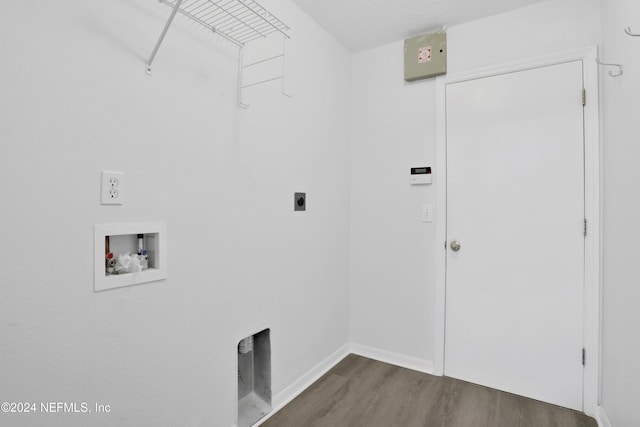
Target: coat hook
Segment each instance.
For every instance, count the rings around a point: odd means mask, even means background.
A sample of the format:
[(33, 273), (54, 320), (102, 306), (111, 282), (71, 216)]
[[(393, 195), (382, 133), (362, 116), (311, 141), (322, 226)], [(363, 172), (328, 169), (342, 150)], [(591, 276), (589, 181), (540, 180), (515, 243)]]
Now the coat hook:
[(596, 62), (600, 65), (607, 66), (618, 67), (619, 71), (615, 75), (613, 71), (608, 71), (609, 76), (613, 77), (617, 77), (622, 76), (623, 72), (622, 66), (623, 65), (600, 62), (596, 57)]
[(635, 37), (640, 37), (640, 34), (634, 33), (632, 32), (630, 27), (626, 27), (624, 30), (627, 35)]

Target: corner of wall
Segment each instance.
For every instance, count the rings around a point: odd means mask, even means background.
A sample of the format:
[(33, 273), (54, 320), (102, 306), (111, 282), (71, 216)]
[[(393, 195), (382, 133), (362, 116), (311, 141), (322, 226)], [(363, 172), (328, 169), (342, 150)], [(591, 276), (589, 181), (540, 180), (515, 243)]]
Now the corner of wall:
[(595, 417), (599, 427), (613, 427), (605, 411), (604, 407), (600, 406), (598, 408), (598, 413)]

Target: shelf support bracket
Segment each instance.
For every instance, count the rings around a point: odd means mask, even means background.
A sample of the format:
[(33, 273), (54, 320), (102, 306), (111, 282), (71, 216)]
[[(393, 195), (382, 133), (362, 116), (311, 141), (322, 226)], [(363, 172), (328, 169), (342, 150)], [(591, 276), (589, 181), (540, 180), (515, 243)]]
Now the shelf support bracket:
[(161, 34), (153, 50), (149, 59), (146, 64), (146, 68), (145, 70), (147, 75), (151, 76), (151, 66), (154, 59), (165, 37), (168, 30), (172, 23), (175, 16), (178, 11), (183, 0), (177, 0), (174, 6), (171, 14), (163, 29)]
[[(285, 34), (283, 40), (282, 53), (266, 58), (245, 65), (243, 55), (243, 46), (239, 46), (238, 71), (238, 88), (237, 90), (238, 106), (243, 109), (248, 109), (249, 104), (245, 104), (242, 100), (242, 90), (245, 88), (277, 80), (281, 80), (281, 89), (282, 95), (291, 98), (292, 94), (285, 92), (285, 70), (286, 48), (286, 41), (289, 36)], [(281, 74), (255, 82), (245, 84), (243, 80), (244, 75), (243, 73), (244, 69), (252, 67), (259, 64), (271, 61), (278, 60), (279, 58), (282, 62), (282, 69)]]
[(282, 64), (282, 84), (281, 88), (282, 92), (283, 95), (289, 98), (292, 98), (292, 94), (285, 91), (285, 70), (286, 48), (286, 43), (288, 36), (284, 37), (283, 38), (283, 44), (282, 59), (283, 57)]
[(243, 60), (244, 46), (239, 46), (238, 65), (238, 71), (237, 94), (237, 99), (238, 107), (244, 109), (248, 109), (249, 105), (242, 102), (242, 92), (243, 70)]

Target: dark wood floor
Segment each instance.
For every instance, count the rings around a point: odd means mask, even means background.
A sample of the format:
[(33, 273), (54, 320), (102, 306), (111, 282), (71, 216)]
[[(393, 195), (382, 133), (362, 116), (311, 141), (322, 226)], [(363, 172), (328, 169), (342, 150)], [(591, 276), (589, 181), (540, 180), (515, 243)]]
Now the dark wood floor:
[(441, 427), (597, 427), (596, 421), (578, 412), (458, 380), (446, 377), (437, 377), (350, 354), (315, 383), (263, 424), (263, 427), (410, 427), (416, 426)]

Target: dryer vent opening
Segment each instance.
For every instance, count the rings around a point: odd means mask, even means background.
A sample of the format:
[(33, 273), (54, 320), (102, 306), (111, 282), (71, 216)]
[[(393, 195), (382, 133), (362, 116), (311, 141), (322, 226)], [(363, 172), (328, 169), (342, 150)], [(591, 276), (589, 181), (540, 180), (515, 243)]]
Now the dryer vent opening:
[(237, 346), (238, 368), (238, 427), (249, 427), (262, 418), (272, 410), (271, 371), (270, 329), (266, 329), (253, 335), (248, 336), (239, 341)]

